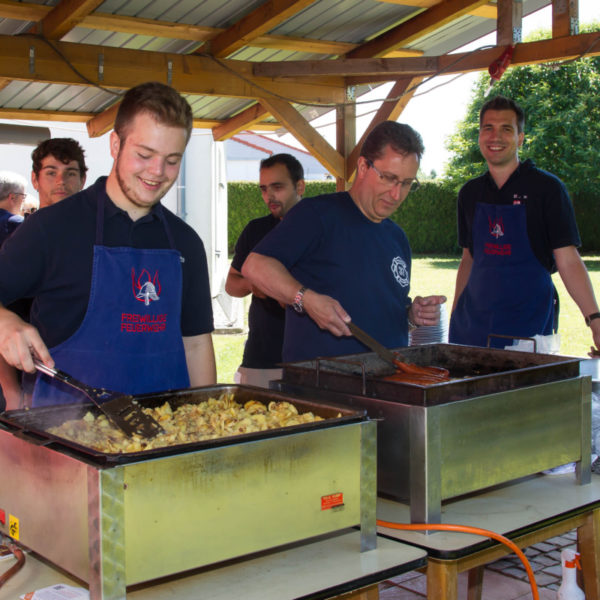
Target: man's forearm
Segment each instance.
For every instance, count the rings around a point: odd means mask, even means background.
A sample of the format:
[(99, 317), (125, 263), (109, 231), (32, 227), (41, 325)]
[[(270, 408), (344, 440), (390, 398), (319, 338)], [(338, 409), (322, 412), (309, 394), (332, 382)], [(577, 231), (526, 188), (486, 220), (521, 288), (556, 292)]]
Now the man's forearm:
[(214, 385), (216, 382), (216, 364), (212, 339), (212, 335), (208, 333), (196, 336), (184, 337), (183, 341), (189, 377), (191, 387)]
[(295, 279), (281, 262), (273, 258), (255, 253), (250, 253), (242, 268), (242, 274), (247, 279), (255, 286), (264, 291), (266, 295), (271, 297), (284, 304), (290, 304), (294, 301), (295, 296), (302, 284)]
[(598, 312), (598, 306), (590, 279), (585, 265), (575, 247), (566, 247), (554, 250), (554, 254), (558, 270), (561, 278), (569, 294), (580, 310), (584, 317), (596, 312)]
[(225, 284), (225, 290), (230, 296), (237, 297), (244, 297), (251, 293), (251, 283), (238, 271), (232, 267), (230, 267)]
[(459, 298), (465, 288), (469, 278), (473, 261), (469, 250), (464, 248), (463, 253), (457, 272), (454, 296), (452, 308), (453, 312), (455, 308)]

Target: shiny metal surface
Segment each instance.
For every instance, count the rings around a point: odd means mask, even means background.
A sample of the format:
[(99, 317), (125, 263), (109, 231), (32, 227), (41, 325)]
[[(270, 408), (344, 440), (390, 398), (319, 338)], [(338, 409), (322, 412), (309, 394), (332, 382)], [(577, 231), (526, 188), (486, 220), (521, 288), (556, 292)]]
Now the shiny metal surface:
[[(337, 365), (334, 374), (320, 372), (320, 386), (314, 386), (315, 376), (304, 363), (285, 365), (282, 380), (273, 384), (277, 389), (297, 395), (305, 394), (356, 409), (364, 409), (372, 419), (378, 419), (378, 493), (383, 496), (410, 502), (411, 522), (441, 522), (442, 501), (570, 462), (577, 463), (576, 482), (583, 484), (590, 481), (591, 439), (591, 382), (589, 377), (578, 376), (578, 361), (556, 357), (537, 356), (538, 365), (527, 363), (533, 358), (513, 352), (498, 351), (498, 356), (507, 363), (516, 360), (521, 372), (506, 373), (498, 360), (496, 372), (490, 369), (495, 352), (482, 349), (481, 353), (472, 355), (471, 366), (484, 371), (474, 377), (429, 387), (404, 385), (374, 387), (367, 384), (365, 393), (360, 375), (352, 373), (350, 362)], [(368, 354), (357, 358), (373, 374), (374, 364), (381, 368), (381, 360)], [(488, 390), (495, 381), (500, 392), (474, 394), (473, 390)], [(459, 347), (453, 368), (463, 363), (464, 349)], [(370, 396), (369, 392), (387, 392), (391, 389), (391, 394), (378, 397)], [(345, 391), (352, 384), (358, 392), (349, 393)], [(430, 394), (432, 387), (438, 388), (434, 395)], [(334, 389), (339, 381), (342, 391)], [(540, 383), (530, 385), (532, 378)], [(481, 358), (490, 359), (489, 366)]]
[[(361, 550), (375, 547), (375, 511), (376, 497), (375, 472), (376, 424), (359, 413), (356, 421), (332, 420), (322, 427), (213, 447), (196, 449), (172, 455), (157, 455), (122, 464), (98, 465), (93, 457), (81, 456), (76, 450), (0, 423), (0, 472), (4, 474), (0, 494), (0, 507), (20, 522), (20, 541), (62, 568), (90, 584), (91, 600), (124, 598), (126, 586), (354, 526), (361, 525)], [(0, 526), (1, 533), (9, 534), (9, 520)]]

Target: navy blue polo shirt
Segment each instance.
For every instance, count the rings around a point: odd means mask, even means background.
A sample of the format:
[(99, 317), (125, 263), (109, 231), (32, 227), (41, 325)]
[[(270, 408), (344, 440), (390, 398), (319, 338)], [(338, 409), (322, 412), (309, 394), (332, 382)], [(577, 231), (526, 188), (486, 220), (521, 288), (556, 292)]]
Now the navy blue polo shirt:
[(105, 195), (104, 245), (111, 247), (130, 247), (144, 249), (168, 249), (170, 245), (158, 212), (164, 213), (177, 249), (185, 260), (182, 264), (183, 276), (181, 330), (183, 337), (203, 334), (213, 331), (213, 318), (206, 255), (202, 241), (192, 228), (160, 204), (155, 205), (149, 214), (134, 222), (127, 213), (116, 206), (108, 197), (105, 190), (106, 178), (101, 176), (92, 186), (54, 205), (38, 211), (30, 216), (5, 243), (0, 251), (0, 301), (4, 306), (20, 298), (32, 297), (31, 323), (37, 327), (46, 345), (51, 348), (69, 338), (79, 327), (87, 310), (92, 274), (93, 247), (95, 243), (97, 202), (100, 195)]
[[(241, 366), (258, 369), (275, 368), (282, 360), (282, 351), (285, 322), (285, 310), (277, 301), (270, 297), (262, 298), (252, 295), (248, 318), (249, 329)], [(279, 224), (281, 220), (269, 215), (250, 221), (240, 235), (235, 247), (235, 253), (231, 264), (233, 268), (240, 272), (247, 257), (257, 244), (273, 229)]]
[(477, 202), (511, 205), (517, 202), (524, 205), (526, 209), (528, 238), (533, 252), (543, 266), (551, 273), (557, 271), (552, 250), (572, 245), (579, 247), (581, 242), (574, 214), (573, 207), (564, 183), (553, 174), (536, 168), (532, 160), (528, 159), (517, 167), (503, 186), (499, 189), (489, 172), (466, 183), (458, 193), (458, 243), (463, 248), (468, 248), (473, 255), (472, 225)]

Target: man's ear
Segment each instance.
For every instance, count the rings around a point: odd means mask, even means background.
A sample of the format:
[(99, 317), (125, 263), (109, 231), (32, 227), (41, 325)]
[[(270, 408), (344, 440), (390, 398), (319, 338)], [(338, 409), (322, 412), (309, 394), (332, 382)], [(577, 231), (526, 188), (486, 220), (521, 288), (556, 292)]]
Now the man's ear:
[(112, 158), (116, 160), (120, 149), (121, 141), (117, 133), (113, 130), (110, 134), (110, 142), (109, 140), (110, 151)]
[(302, 197), (304, 194), (306, 185), (304, 179), (300, 179), (296, 184), (296, 192), (299, 197)]

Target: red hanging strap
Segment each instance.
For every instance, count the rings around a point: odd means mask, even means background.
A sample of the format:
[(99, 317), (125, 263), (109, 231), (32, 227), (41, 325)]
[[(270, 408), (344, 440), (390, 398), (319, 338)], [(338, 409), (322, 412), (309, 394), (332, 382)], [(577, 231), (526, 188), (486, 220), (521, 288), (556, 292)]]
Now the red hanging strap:
[(506, 47), (506, 48), (499, 58), (493, 61), (488, 67), (488, 71), (492, 79), (499, 81), (508, 66), (510, 65), (515, 46), (511, 45)]

